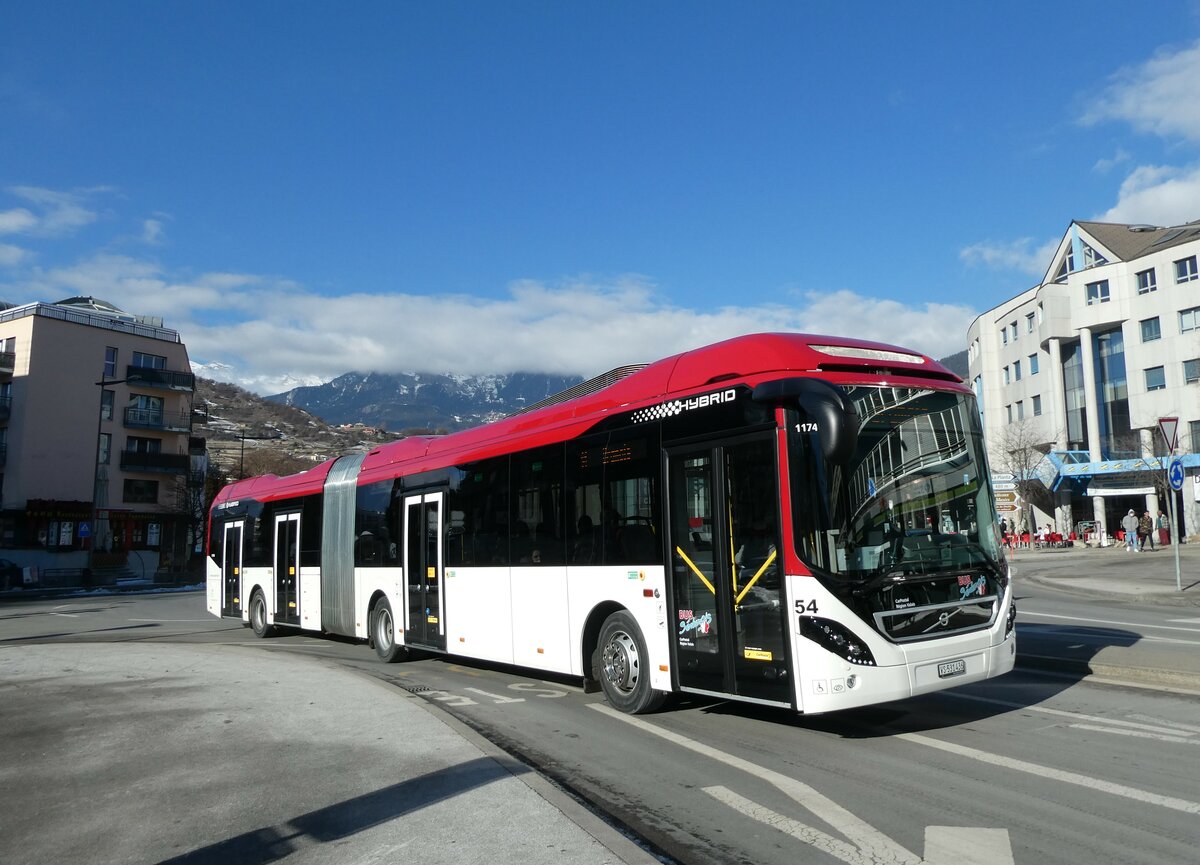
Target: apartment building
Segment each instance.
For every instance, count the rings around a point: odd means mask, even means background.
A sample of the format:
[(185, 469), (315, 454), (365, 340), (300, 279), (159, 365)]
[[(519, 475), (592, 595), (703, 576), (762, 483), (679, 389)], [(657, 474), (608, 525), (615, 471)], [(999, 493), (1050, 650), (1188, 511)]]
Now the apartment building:
[(195, 386), (186, 348), (178, 333), (157, 319), (132, 315), (93, 297), (75, 297), (55, 303), (31, 303), (0, 310), (0, 547), (28, 553), (84, 554), (73, 559), (93, 565), (101, 555), (107, 564), (119, 564), (135, 554), (141, 569), (182, 564), (194, 542), (197, 484), (202, 483), (203, 439), (192, 436), (192, 403)]
[(1178, 417), (1178, 447), (1187, 473), (1182, 494), (1176, 496), (1181, 521), (1189, 535), (1200, 531), (1200, 276), (1200, 221), (1172, 227), (1075, 221), (1071, 223), (1048, 264), (1042, 282), (977, 317), (968, 330), (969, 378), (977, 394), (994, 471), (1013, 473), (1023, 495), (1017, 517), (1033, 513), (1033, 524), (1067, 530), (1087, 521), (1113, 534), (1126, 511), (1168, 511), (1162, 479), (1165, 444), (1158, 430), (1160, 418)]

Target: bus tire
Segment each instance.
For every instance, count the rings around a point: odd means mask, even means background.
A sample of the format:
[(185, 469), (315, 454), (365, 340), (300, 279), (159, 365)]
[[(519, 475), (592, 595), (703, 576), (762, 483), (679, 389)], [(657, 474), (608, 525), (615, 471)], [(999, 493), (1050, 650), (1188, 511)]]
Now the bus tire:
[(381, 598), (371, 614), (371, 641), (380, 660), (386, 663), (394, 663), (406, 656), (405, 648), (397, 644), (395, 637), (395, 620), (389, 603), (386, 598)]
[(268, 624), (267, 609), (264, 596), (261, 590), (256, 590), (252, 596), (249, 609), (250, 626), (257, 637), (262, 638), (273, 636), (275, 632), (274, 627)]
[(637, 623), (627, 611), (621, 610), (610, 615), (602, 626), (596, 651), (593, 655), (593, 677), (599, 681), (609, 703), (619, 710), (631, 714), (640, 714), (656, 711), (662, 704), (667, 694), (651, 688), (646, 644)]

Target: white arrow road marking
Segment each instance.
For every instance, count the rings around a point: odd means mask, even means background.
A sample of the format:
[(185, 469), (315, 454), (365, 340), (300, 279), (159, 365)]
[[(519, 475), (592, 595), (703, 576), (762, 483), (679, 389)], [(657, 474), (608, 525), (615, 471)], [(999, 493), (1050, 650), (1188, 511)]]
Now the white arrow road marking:
[(514, 698), (496, 694), (480, 689), (469, 687), (463, 690), (491, 698), (495, 704), (525, 702), (525, 698)]
[(78, 617), (78, 614), (74, 614), (62, 612), (57, 612), (60, 610), (66, 610), (76, 608), (72, 605), (59, 605), (52, 609), (49, 615), (68, 617)]
[(739, 795), (722, 786), (712, 786), (703, 788), (706, 793), (744, 815), (781, 831), (833, 856), (850, 865), (877, 865), (878, 860), (866, 856), (853, 846), (797, 821), (786, 817)]
[(1157, 794), (1079, 774), (1056, 769), (942, 741), (913, 733), (897, 734), (897, 738), (997, 766), (1108, 793), (1141, 802), (1193, 814), (1200, 814), (1200, 803)]
[[(918, 865), (921, 859), (858, 817), (809, 786), (795, 779), (718, 750), (712, 747), (619, 712), (604, 704), (593, 703), (591, 708), (672, 743), (759, 778), (775, 786), (827, 824), (834, 826), (858, 849), (861, 862), (897, 865)], [(795, 836), (804, 840), (803, 831), (815, 831), (793, 821), (793, 827), (801, 834)], [(755, 808), (762, 807), (749, 803)]]
[(926, 858), (922, 860), (884, 834), (802, 782), (623, 713), (603, 704), (593, 703), (589, 707), (653, 735), (759, 778), (775, 786), (826, 823), (837, 828), (851, 843), (847, 844), (800, 822), (776, 813), (721, 786), (704, 787), (705, 792), (743, 814), (778, 829), (851, 865), (991, 865), (1014, 865), (1008, 830), (933, 826), (926, 829)]

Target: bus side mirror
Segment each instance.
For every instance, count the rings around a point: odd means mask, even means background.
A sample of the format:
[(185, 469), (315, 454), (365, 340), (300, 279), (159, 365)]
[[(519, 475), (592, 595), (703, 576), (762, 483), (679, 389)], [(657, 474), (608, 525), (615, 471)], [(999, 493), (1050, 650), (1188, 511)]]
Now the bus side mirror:
[(755, 401), (770, 402), (782, 400), (795, 402), (807, 418), (808, 422), (817, 424), (817, 432), (823, 456), (832, 463), (846, 465), (856, 451), (859, 427), (857, 413), (853, 404), (839, 387), (817, 379), (793, 378), (763, 383), (755, 387), (752, 397)]

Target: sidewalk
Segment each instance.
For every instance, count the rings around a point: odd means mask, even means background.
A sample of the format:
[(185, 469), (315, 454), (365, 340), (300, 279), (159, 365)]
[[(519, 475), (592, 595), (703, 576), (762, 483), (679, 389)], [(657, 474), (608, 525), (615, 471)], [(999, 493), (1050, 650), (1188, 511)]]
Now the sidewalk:
[(127, 863), (336, 862), (382, 863), (407, 859), (450, 865), (519, 861), (531, 865), (652, 865), (656, 860), (543, 778), (418, 698), (367, 676), (318, 659), (241, 647), (155, 644), (32, 645), (0, 649), (0, 861), (13, 865), (60, 861)]
[(1177, 606), (1200, 606), (1200, 542), (1179, 546), (1180, 577), (1181, 591), (1176, 590), (1175, 547), (1169, 546), (1138, 553), (1128, 552), (1119, 543), (1109, 547), (1023, 548), (1009, 553), (1009, 565), (1017, 582), (1028, 581), (1086, 597)]

